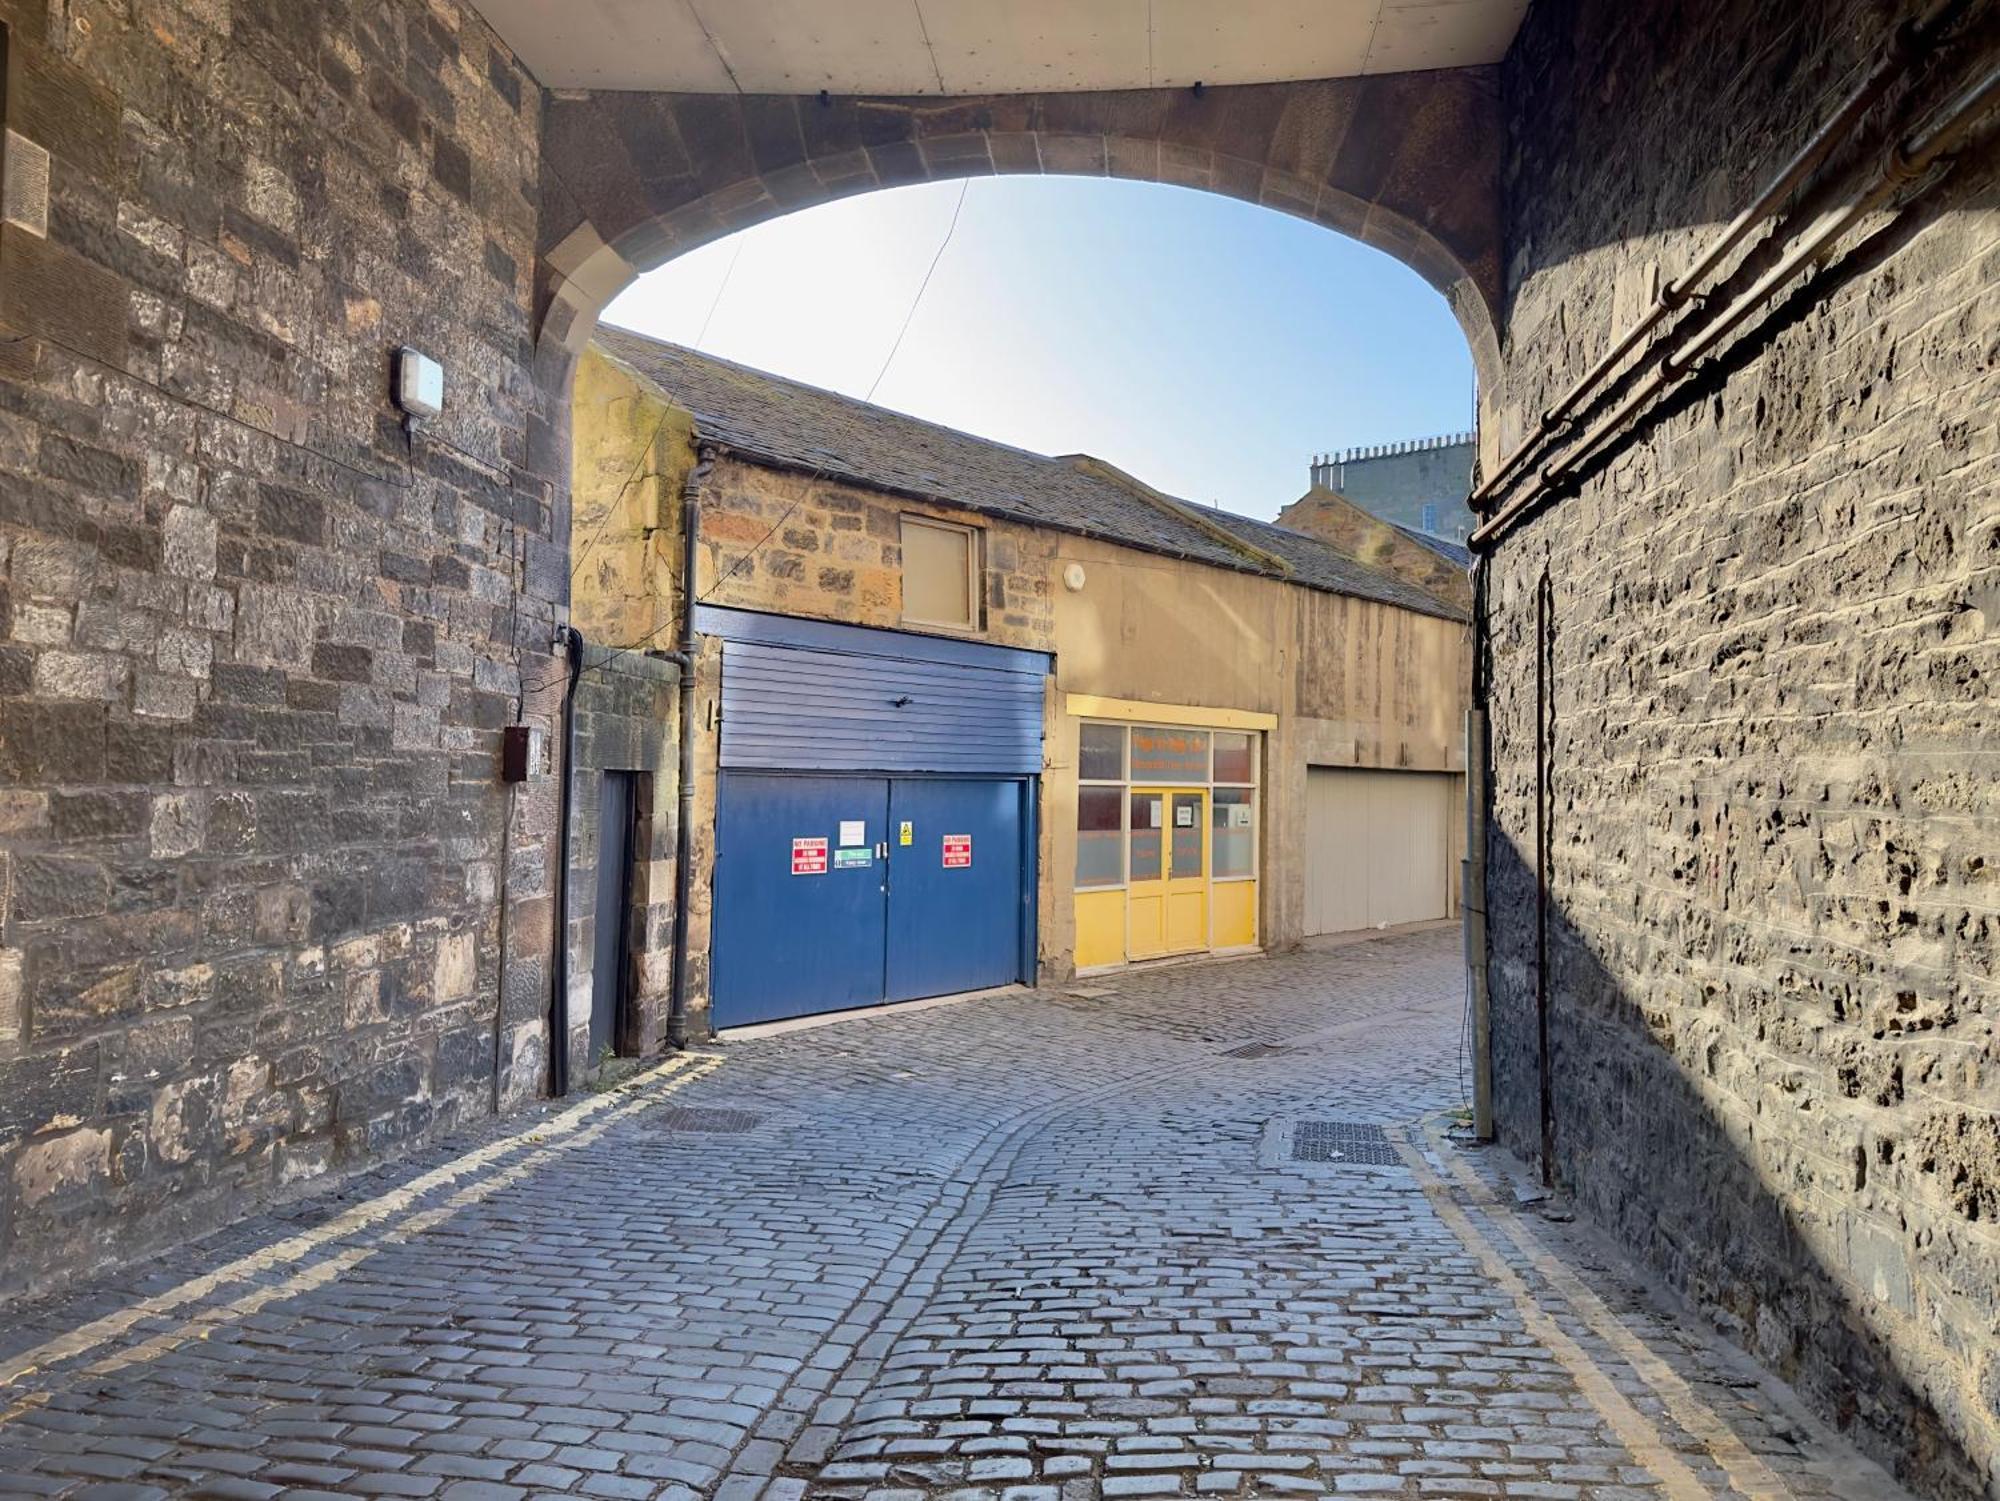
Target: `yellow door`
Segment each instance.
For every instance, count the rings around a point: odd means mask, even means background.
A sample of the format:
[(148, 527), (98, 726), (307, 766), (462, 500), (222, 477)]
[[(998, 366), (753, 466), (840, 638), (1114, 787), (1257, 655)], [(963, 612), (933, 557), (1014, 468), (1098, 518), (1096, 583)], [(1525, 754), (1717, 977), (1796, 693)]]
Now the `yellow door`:
[(1206, 789), (1134, 789), (1130, 796), (1127, 905), (1128, 913), (1128, 957), (1136, 960), (1209, 950), (1209, 825)]
[(1130, 795), (1128, 835), (1127, 896), (1127, 957), (1136, 960), (1158, 957), (1167, 952), (1167, 873), (1166, 860), (1167, 794), (1164, 790), (1134, 789)]
[(1205, 788), (1169, 791), (1168, 869), (1165, 898), (1166, 952), (1174, 954), (1205, 951), (1210, 947), (1208, 911), (1209, 887), (1209, 837), (1208, 794)]

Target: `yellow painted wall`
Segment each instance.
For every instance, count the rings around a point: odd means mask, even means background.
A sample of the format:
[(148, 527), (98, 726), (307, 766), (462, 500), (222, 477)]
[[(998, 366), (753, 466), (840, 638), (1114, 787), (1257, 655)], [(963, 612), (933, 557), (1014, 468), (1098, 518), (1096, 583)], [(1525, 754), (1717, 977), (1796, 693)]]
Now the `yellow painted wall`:
[(591, 346), (578, 363), (573, 391), (572, 506), (571, 530), (572, 622), (594, 643), (616, 646), (667, 636), (677, 618), (681, 489), (693, 460), (691, 419), (628, 369)]

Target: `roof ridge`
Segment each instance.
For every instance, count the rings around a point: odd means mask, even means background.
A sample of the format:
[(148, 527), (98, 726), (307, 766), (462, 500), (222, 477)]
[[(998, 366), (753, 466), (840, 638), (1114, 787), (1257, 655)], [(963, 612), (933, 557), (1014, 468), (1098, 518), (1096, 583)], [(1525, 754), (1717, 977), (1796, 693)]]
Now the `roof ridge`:
[(1256, 545), (1219, 522), (1212, 520), (1193, 504), (1159, 491), (1107, 461), (1088, 454), (1074, 454), (1062, 462), (1116, 484), (1148, 503), (1198, 528), (1220, 543), (1257, 560), (1288, 578), (1296, 572), (1288, 560)]
[[(604, 325), (599, 331), (616, 334), (658, 349), (737, 371), (769, 383), (833, 399), (860, 412), (886, 415), (935, 431), (1055, 465), (1063, 464), (1064, 459), (955, 427), (833, 389), (777, 373), (615, 325)], [(657, 387), (660, 379), (641, 370), (637, 372)]]

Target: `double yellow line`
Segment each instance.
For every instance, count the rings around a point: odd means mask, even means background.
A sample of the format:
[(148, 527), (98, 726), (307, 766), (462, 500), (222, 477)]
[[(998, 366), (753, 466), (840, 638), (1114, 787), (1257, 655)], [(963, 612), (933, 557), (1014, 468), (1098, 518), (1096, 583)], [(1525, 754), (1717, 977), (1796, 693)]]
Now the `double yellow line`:
[[(1763, 1501), (1791, 1501), (1794, 1493), (1691, 1388), (1688, 1383), (1636, 1335), (1499, 1200), (1444, 1139), (1433, 1121), (1425, 1132), (1432, 1150), (1464, 1191), (1586, 1327), (1624, 1360), (1653, 1391), (1678, 1426), (1701, 1443), (1740, 1494)], [(1511, 1298), (1526, 1329), (1546, 1347), (1635, 1460), (1655, 1476), (1670, 1501), (1710, 1501), (1714, 1493), (1665, 1439), (1658, 1426), (1620, 1391), (1608, 1373), (1566, 1333), (1456, 1201), (1420, 1151), (1399, 1131), (1391, 1130), (1393, 1145), (1437, 1214), (1479, 1262), (1486, 1275)]]
[[(720, 1067), (722, 1058), (709, 1054), (677, 1054), (607, 1093), (590, 1098), (545, 1121), (472, 1150), (389, 1191), (354, 1206), (313, 1229), (280, 1240), (204, 1274), (66, 1332), (0, 1364), (0, 1386), (17, 1385), (47, 1368), (81, 1358), (131, 1333), (139, 1324), (205, 1301), (225, 1288), (300, 1262), (320, 1248), (379, 1226), (380, 1232), (360, 1244), (344, 1247), (279, 1281), (221, 1303), (204, 1306), (169, 1329), (100, 1356), (77, 1369), (77, 1374), (104, 1375), (148, 1361), (190, 1341), (202, 1338), (269, 1305), (332, 1282), (388, 1246), (402, 1244), (566, 1154), (599, 1139), (615, 1125)], [(46, 1402), (50, 1393), (33, 1391), (0, 1411), (0, 1424)], [(466, 1179), (472, 1180), (432, 1208), (415, 1208), (429, 1194)], [(491, 1171), (516, 1151), (522, 1155)]]

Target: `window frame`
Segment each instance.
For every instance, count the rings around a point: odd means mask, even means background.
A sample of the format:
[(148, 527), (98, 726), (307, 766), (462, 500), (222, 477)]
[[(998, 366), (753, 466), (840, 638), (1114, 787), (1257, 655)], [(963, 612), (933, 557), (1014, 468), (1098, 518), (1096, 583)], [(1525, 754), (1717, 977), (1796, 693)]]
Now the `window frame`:
[[(915, 513), (899, 513), (899, 618), (901, 623), (968, 633), (981, 633), (984, 627), (983, 555), (983, 529), (974, 526)], [(914, 614), (909, 609), (909, 551), (906, 540), (908, 529), (913, 526), (963, 538), (966, 570), (965, 584), (968, 613), (964, 621), (940, 620)]]
[[(1121, 878), (1118, 882), (1086, 885), (1076, 882), (1072, 860), (1072, 890), (1078, 893), (1129, 889), (1130, 881), (1131, 793), (1197, 785), (1207, 789), (1211, 823), (1215, 804), (1213, 793), (1218, 788), (1249, 790), (1251, 794), (1252, 819), (1250, 869), (1246, 875), (1215, 875), (1212, 857), (1207, 878), (1211, 885), (1259, 881), (1261, 877), (1262, 837), (1262, 764), (1269, 737), (1262, 731), (1213, 726), (1169, 725), (1084, 718), (1077, 721), (1076, 784), (1080, 793), (1083, 788), (1120, 788), (1120, 854)], [(1207, 735), (1207, 771), (1203, 782), (1134, 782), (1130, 773), (1130, 741), (1133, 728), (1156, 730), (1200, 730)], [(1082, 775), (1082, 739), (1086, 727), (1112, 728), (1120, 732), (1120, 779), (1087, 778)], [(1222, 734), (1242, 734), (1249, 738), (1249, 780), (1218, 781), (1215, 776), (1216, 739)]]

